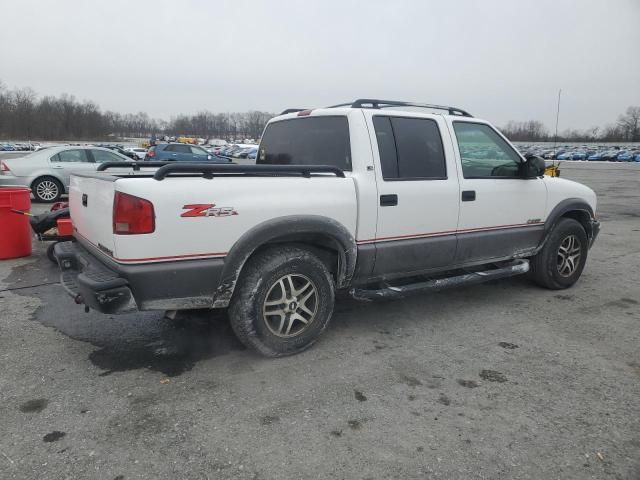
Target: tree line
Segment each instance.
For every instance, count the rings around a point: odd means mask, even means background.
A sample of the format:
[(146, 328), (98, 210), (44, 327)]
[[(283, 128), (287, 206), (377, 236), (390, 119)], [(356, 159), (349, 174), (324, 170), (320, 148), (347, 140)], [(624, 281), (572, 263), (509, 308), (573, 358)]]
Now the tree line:
[(126, 114), (110, 111), (102, 111), (98, 105), (90, 101), (79, 101), (74, 96), (68, 95), (39, 97), (32, 88), (9, 89), (0, 81), (0, 138), (19, 140), (92, 140), (129, 137), (146, 138), (152, 135), (184, 135), (195, 136), (207, 139), (212, 138), (234, 139), (259, 138), (267, 121), (275, 115), (267, 112), (254, 111), (238, 113), (215, 113), (204, 111), (190, 115), (179, 115), (168, 120), (154, 119), (144, 112)]
[(513, 141), (549, 141), (570, 142), (640, 142), (640, 106), (629, 106), (623, 114), (619, 115), (616, 123), (602, 127), (594, 127), (585, 130), (567, 129), (557, 135), (548, 131), (542, 122), (533, 120), (519, 122), (510, 120), (501, 130), (506, 137)]
[[(266, 112), (254, 111), (239, 113), (215, 113), (204, 111), (191, 115), (181, 114), (168, 120), (154, 119), (144, 112), (125, 114), (103, 110), (95, 103), (87, 100), (81, 101), (70, 95), (50, 96), (39, 97), (32, 88), (9, 89), (0, 80), (0, 138), (20, 140), (92, 140), (129, 137), (147, 138), (153, 135), (186, 135), (204, 138), (221, 138), (226, 139), (259, 138), (266, 123), (275, 114)], [(519, 122), (510, 120), (501, 130), (511, 141), (554, 141), (579, 142), (640, 141), (640, 106), (630, 106), (618, 119), (615, 124), (583, 130), (567, 129), (557, 136), (549, 132), (542, 122), (533, 120)]]

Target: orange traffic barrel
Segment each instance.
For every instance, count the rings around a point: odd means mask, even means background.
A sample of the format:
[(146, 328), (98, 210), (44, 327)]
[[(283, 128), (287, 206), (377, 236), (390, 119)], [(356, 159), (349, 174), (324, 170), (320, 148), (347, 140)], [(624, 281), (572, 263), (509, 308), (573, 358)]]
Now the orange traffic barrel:
[(31, 229), (28, 216), (22, 213), (28, 213), (31, 207), (30, 192), (30, 188), (17, 186), (15, 187), (0, 187), (0, 260), (14, 258), (23, 257), (31, 255), (32, 250), (32, 246), (31, 242), (32, 238)]

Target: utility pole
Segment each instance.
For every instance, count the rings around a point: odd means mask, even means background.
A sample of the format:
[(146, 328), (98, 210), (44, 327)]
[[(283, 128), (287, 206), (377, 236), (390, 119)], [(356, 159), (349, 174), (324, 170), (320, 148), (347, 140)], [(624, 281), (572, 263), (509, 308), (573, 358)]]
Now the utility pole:
[(560, 108), (561, 93), (561, 89), (560, 88), (558, 94), (557, 107), (556, 123), (555, 128), (554, 145), (554, 149), (553, 147), (554, 153), (555, 153), (557, 141), (558, 133), (559, 114)]

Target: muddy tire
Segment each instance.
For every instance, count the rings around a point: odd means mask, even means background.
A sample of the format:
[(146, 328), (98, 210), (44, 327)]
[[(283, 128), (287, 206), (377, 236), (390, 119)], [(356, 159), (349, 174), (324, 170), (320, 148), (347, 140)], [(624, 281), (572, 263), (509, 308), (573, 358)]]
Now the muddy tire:
[(239, 340), (248, 347), (266, 356), (275, 357), (296, 354), (310, 347), (326, 329), (332, 316), (334, 303), (334, 284), (330, 273), (325, 264), (310, 252), (302, 248), (291, 246), (269, 247), (249, 260), (243, 269), (229, 307), (229, 315), (232, 328)]
[(555, 290), (569, 288), (578, 280), (585, 266), (588, 250), (588, 238), (582, 225), (576, 220), (569, 218), (562, 218), (551, 232), (543, 248), (535, 257), (531, 258), (530, 267), (531, 277), (535, 283), (543, 287)]

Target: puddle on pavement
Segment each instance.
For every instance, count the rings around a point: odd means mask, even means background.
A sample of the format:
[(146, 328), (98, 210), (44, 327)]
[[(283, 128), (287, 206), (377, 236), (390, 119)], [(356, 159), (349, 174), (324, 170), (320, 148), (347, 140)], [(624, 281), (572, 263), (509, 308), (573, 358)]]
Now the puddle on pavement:
[[(228, 321), (223, 313), (206, 310), (189, 312), (181, 321), (173, 321), (163, 317), (163, 312), (144, 312), (121, 315), (105, 315), (92, 311), (85, 313), (83, 307), (75, 304), (59, 284), (18, 289), (12, 293), (39, 298), (42, 304), (33, 315), (34, 319), (46, 326), (52, 327), (71, 338), (90, 343), (98, 348), (89, 354), (89, 360), (102, 371), (100, 376), (137, 369), (147, 369), (160, 372), (170, 377), (179, 375), (192, 369), (197, 362), (246, 348), (234, 336)], [(38, 262), (15, 268), (12, 273), (5, 281), (11, 289), (18, 281), (21, 286), (42, 284), (42, 277), (57, 278), (57, 268), (42, 257)]]

